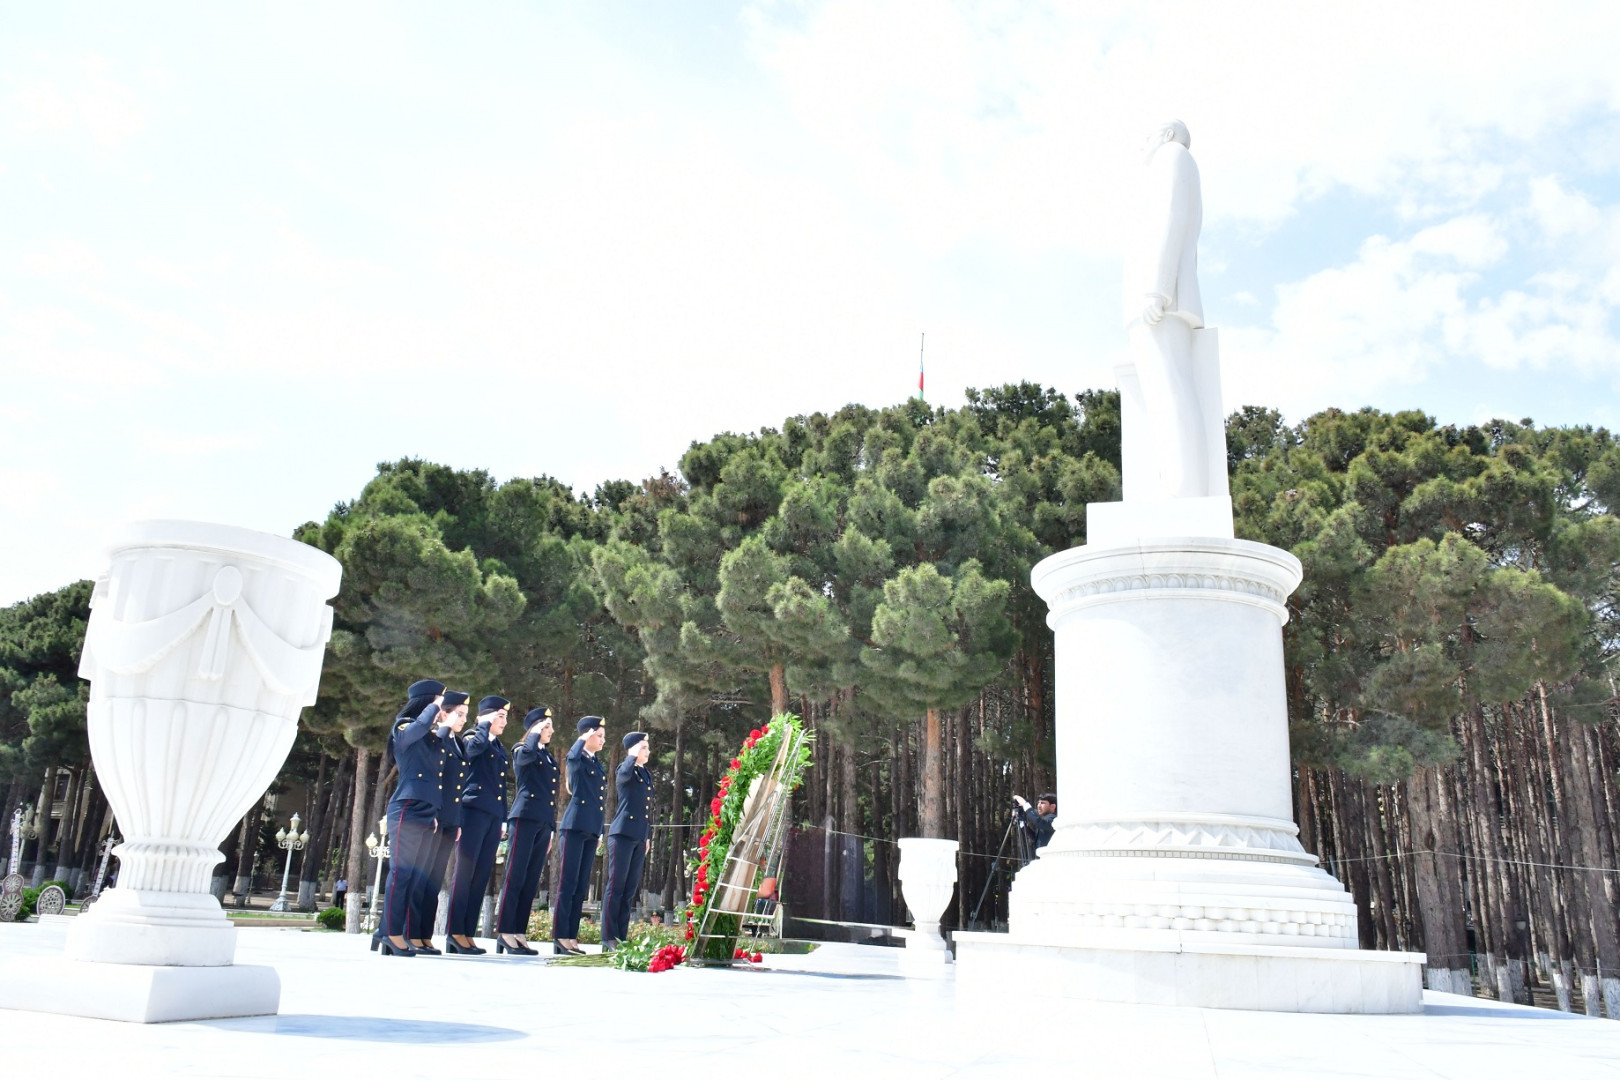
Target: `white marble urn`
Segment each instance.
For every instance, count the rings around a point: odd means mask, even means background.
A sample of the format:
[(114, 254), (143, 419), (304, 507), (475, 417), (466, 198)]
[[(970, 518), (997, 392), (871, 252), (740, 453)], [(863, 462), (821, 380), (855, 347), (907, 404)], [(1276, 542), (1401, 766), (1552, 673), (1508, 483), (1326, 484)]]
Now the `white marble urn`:
[(902, 893), (913, 920), (915, 930), (907, 940), (907, 948), (944, 952), (946, 944), (940, 930), (941, 918), (953, 895), (957, 879), (957, 861), (958, 841), (927, 838), (903, 838), (898, 841), (901, 854), (897, 875), (901, 883)]
[(87, 729), (95, 767), (125, 839), (115, 851), (120, 860), (119, 880), (70, 930), (66, 952), (71, 959), (116, 964), (205, 967), (231, 965), (236, 934), (209, 888), (221, 843), (280, 770), (295, 738), (300, 709), (315, 700), (333, 613), (326, 601), (339, 590), (341, 565), (318, 549), (281, 537), (223, 525), (150, 520), (125, 527), (110, 545), (111, 568), (95, 587), (79, 675), (91, 682)]

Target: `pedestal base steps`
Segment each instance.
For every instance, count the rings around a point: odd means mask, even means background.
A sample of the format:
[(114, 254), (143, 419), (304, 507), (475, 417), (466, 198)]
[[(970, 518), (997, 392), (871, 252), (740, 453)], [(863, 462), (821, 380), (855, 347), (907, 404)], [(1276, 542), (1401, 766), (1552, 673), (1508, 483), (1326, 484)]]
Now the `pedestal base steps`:
[(1288, 946), (1191, 943), (1172, 939), (1148, 943), (1132, 932), (1098, 933), (1092, 943), (1055, 945), (1004, 934), (962, 932), (955, 934), (958, 996), (1006, 1001), (1009, 995), (1030, 993), (1070, 1000), (1293, 1012), (1382, 1014), (1422, 1012), (1422, 954)]
[(17, 958), (0, 967), (0, 1008), (142, 1023), (225, 1018), (277, 1014), (282, 984), (274, 968), (266, 966), (173, 967), (84, 962), (51, 957)]

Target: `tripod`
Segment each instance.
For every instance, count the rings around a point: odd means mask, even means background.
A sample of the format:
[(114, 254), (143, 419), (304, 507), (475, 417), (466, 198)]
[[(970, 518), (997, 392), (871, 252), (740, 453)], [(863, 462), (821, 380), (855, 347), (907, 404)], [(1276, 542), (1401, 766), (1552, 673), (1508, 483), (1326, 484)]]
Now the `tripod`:
[[(980, 912), (998, 872), (1006, 872), (1004, 861), (1007, 857), (1006, 852), (1010, 841), (1015, 844), (1018, 869), (1027, 864), (1033, 856), (1028, 835), (1021, 826), (1022, 818), (1021, 812), (1015, 811), (1009, 821), (989, 874), (970, 918), (969, 925), (978, 925)], [(1012, 875), (1008, 872), (1009, 884)]]

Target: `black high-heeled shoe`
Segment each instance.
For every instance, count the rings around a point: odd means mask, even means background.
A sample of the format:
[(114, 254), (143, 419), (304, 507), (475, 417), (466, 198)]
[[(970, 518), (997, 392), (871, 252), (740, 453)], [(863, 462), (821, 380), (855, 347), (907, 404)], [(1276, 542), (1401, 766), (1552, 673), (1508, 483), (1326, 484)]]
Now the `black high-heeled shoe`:
[(417, 954), (434, 956), (441, 955), (441, 951), (429, 942), (425, 943), (415, 943), (413, 946)]
[(387, 938), (380, 939), (379, 947), (381, 954), (387, 956), (395, 956), (412, 957), (417, 955), (417, 950), (412, 946), (408, 946), (402, 949)]
[(475, 945), (464, 946), (459, 944), (452, 937), (446, 937), (444, 952), (449, 954), (466, 955), (485, 955), (487, 950)]
[(584, 951), (579, 949), (574, 949), (564, 944), (561, 941), (553, 940), (553, 950), (555, 955), (563, 955), (567, 956), (578, 955), (584, 955)]
[(526, 945), (512, 945), (502, 937), (496, 937), (497, 953), (506, 953), (514, 955), (525, 955), (530, 956), (539, 955), (538, 951)]

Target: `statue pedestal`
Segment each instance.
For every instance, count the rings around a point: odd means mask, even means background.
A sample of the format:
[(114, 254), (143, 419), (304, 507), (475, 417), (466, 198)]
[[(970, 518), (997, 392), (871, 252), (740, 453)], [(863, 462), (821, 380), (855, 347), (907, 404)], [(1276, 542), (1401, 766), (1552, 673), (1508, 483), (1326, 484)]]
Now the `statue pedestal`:
[(1010, 934), (957, 934), (958, 983), (971, 992), (1040, 984), (1061, 995), (1087, 999), (1292, 1011), (1402, 1012), (1420, 1009), (1422, 954), (1360, 952), (1354, 899), (1299, 844), (1293, 819), (1281, 628), (1287, 617), (1285, 600), (1302, 578), (1298, 560), (1282, 550), (1232, 538), (1182, 538), (1080, 547), (1047, 558), (1032, 571), (1033, 587), (1048, 602), (1055, 638), (1056, 738), (1059, 811), (1053, 841), (1016, 877), (1010, 895)]

